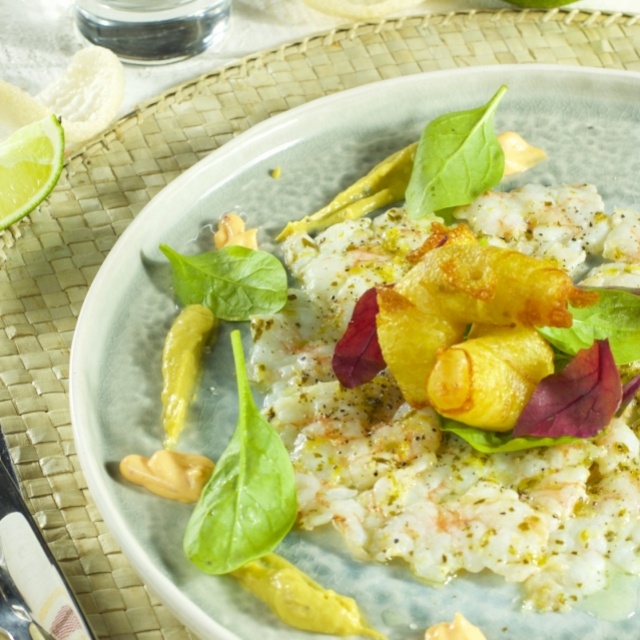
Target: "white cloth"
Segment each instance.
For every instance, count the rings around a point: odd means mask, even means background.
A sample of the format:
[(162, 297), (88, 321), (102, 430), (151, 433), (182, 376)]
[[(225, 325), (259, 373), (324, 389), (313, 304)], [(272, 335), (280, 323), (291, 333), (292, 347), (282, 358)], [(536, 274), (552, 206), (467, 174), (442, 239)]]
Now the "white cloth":
[[(234, 0), (231, 24), (225, 40), (220, 47), (185, 61), (163, 66), (139, 66), (127, 65), (125, 97), (121, 109), (121, 115), (133, 110), (137, 105), (155, 97), (166, 89), (246, 55), (277, 46), (343, 24), (345, 20), (324, 15), (307, 7), (302, 0)], [(86, 44), (75, 28), (73, 12), (73, 0), (30, 0), (26, 2), (11, 0), (0, 0), (0, 78), (19, 86), (33, 95), (50, 83), (52, 78), (62, 73), (73, 53)], [(426, 0), (411, 12), (434, 12), (473, 9), (514, 8), (502, 0)], [(570, 9), (580, 9), (630, 13), (640, 16), (640, 0), (582, 0), (571, 5)]]

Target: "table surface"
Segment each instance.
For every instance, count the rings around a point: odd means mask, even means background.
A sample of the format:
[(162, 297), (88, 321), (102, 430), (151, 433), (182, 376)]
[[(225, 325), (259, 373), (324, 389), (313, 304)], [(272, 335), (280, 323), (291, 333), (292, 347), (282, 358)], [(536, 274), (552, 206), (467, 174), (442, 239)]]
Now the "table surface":
[[(167, 65), (153, 66), (127, 65), (125, 71), (125, 93), (120, 115), (130, 112), (137, 106), (176, 85), (250, 54), (277, 47), (290, 41), (343, 25), (346, 20), (322, 14), (306, 6), (302, 0), (234, 0), (232, 19), (229, 31), (220, 46), (191, 59)], [(0, 0), (0, 78), (35, 94), (63, 71), (70, 57), (86, 43), (74, 27), (73, 0), (31, 0), (27, 3), (21, 3), (19, 12), (15, 0)], [(514, 6), (500, 0), (426, 0), (409, 12), (415, 14), (420, 13), (491, 9), (513, 9)], [(608, 12), (620, 12), (640, 16), (640, 0), (581, 0), (570, 5), (570, 9)]]

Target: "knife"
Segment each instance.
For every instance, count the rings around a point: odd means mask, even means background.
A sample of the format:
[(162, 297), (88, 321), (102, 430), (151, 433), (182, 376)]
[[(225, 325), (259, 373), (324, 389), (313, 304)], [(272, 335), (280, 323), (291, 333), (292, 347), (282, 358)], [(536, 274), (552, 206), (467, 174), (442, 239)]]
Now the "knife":
[(11, 613), (23, 620), (23, 626), (16, 624), (11, 632), (14, 640), (31, 640), (38, 637), (51, 638), (55, 640), (96, 640), (59, 566), (31, 515), (22, 496), (17, 475), (4, 434), (0, 429), (0, 629), (11, 624)]
[(0, 461), (9, 473), (15, 485), (19, 489), (21, 494), (19, 481), (16, 470), (12, 460), (7, 442), (3, 432), (0, 429)]

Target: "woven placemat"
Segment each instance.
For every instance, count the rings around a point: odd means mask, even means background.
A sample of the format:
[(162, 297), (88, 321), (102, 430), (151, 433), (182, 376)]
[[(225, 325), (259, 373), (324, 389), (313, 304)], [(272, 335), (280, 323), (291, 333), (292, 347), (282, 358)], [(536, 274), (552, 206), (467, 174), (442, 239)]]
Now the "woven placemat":
[(0, 424), (9, 441), (31, 509), (98, 636), (115, 639), (188, 639), (192, 636), (147, 589), (118, 548), (93, 503), (77, 460), (70, 423), (68, 384), (70, 346), (77, 316), (93, 277), (116, 240), (146, 203), (180, 173), (239, 133), (273, 115), (327, 94), (383, 79), (427, 71), (465, 66), (513, 63), (553, 63), (640, 71), (640, 19), (624, 15), (555, 10), (549, 11), (506, 11), (439, 14), (344, 27), (253, 56), (174, 88), (124, 118), (68, 160), (60, 181), (47, 202), (0, 239), (0, 373)]

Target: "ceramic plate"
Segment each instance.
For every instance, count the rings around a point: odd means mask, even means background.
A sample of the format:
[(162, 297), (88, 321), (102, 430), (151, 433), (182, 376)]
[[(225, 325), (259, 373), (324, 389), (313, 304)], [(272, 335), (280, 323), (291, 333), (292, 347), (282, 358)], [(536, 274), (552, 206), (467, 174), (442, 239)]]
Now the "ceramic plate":
[[(230, 577), (212, 577), (201, 573), (182, 556), (182, 536), (192, 507), (160, 499), (119, 480), (117, 462), (131, 452), (149, 456), (160, 447), (161, 344), (175, 312), (168, 270), (157, 245), (165, 243), (186, 254), (205, 249), (202, 239), (225, 211), (240, 210), (260, 231), (264, 248), (286, 221), (316, 210), (387, 154), (416, 139), (424, 125), (439, 114), (483, 105), (503, 83), (510, 87), (496, 115), (496, 130), (515, 130), (548, 153), (548, 160), (514, 182), (590, 182), (598, 186), (609, 209), (616, 205), (639, 209), (640, 75), (624, 72), (533, 65), (474, 68), (410, 76), (377, 83), (324, 98), (268, 120), (225, 145), (174, 181), (144, 209), (111, 251), (88, 294), (75, 333), (71, 363), (72, 417), (80, 459), (90, 490), (110, 530), (135, 568), (158, 596), (186, 625), (205, 638), (280, 640), (308, 639), (316, 636), (287, 628)], [(451, 619), (457, 610), (483, 629), (488, 639), (541, 637), (621, 640), (638, 636), (633, 619), (625, 619), (635, 608), (611, 612), (607, 621), (581, 611), (547, 615), (521, 611), (517, 589), (487, 575), (461, 578), (440, 589), (418, 583), (400, 567), (356, 563), (321, 534), (293, 532), (278, 550), (324, 585), (356, 598), (371, 625), (395, 640), (418, 639), (433, 622)], [(192, 419), (180, 443), (180, 450), (200, 452), (216, 459), (225, 446), (236, 422), (236, 395), (227, 326), (219, 338), (214, 357), (209, 359)], [(624, 596), (637, 605), (637, 591)], [(278, 166), (281, 173), (277, 180), (269, 173)]]

